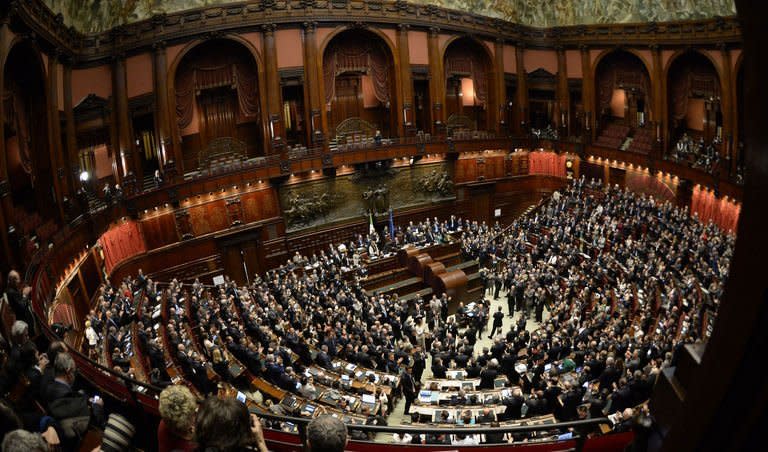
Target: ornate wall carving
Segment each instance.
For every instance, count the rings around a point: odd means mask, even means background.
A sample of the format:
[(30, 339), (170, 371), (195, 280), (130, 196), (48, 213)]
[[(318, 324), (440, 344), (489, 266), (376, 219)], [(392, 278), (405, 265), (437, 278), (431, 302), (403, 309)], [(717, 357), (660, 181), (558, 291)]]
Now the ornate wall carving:
[(396, 209), (408, 208), (454, 198), (452, 166), (445, 163), (427, 164), (362, 172), (298, 184), (282, 186), (279, 191), (280, 201), (284, 211), (289, 232), (346, 219), (366, 217), (369, 211), (379, 215), (385, 215), (389, 207)]

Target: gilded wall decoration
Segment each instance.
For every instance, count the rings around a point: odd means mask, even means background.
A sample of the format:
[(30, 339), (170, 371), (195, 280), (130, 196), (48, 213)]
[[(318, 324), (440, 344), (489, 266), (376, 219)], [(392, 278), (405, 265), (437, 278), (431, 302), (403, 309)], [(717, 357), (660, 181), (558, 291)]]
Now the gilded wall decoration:
[(444, 163), (437, 163), (384, 169), (377, 171), (356, 172), (352, 174), (308, 182), (282, 186), (278, 192), (286, 220), (288, 232), (342, 220), (367, 218), (369, 212), (381, 218), (386, 216), (389, 208), (400, 209), (418, 206), (455, 198), (450, 165)]
[[(432, 5), (502, 19), (510, 22), (539, 27), (547, 27), (586, 24), (653, 22), (711, 18), (717, 16), (731, 16), (736, 14), (734, 0), (518, 0), (410, 0), (413, 4)], [(199, 7), (238, 3), (224, 0), (44, 0), (54, 13), (63, 15), (65, 24), (70, 25), (83, 32), (90, 33), (105, 31), (115, 26), (147, 19), (156, 14), (173, 13)], [(327, 2), (319, 1), (317, 5), (322, 8)]]

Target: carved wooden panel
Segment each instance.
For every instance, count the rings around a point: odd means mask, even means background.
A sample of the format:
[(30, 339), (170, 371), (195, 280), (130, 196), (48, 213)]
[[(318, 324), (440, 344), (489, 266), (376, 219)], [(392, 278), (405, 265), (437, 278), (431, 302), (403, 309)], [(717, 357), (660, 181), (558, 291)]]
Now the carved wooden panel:
[(261, 190), (256, 192), (249, 193), (242, 195), (241, 200), (243, 217), (245, 222), (249, 223), (263, 219), (263, 201), (262, 203), (263, 196)]
[(226, 200), (226, 210), (228, 219), (231, 226), (242, 224), (243, 215), (242, 212), (242, 206), (241, 201), (239, 197), (234, 197)]
[(189, 220), (195, 235), (197, 236), (225, 229), (229, 227), (226, 202), (222, 199), (210, 202), (189, 208)]
[(194, 237), (191, 223), (189, 213), (187, 209), (182, 209), (175, 212), (175, 219), (177, 231), (182, 240), (188, 239)]
[(180, 236), (173, 213), (170, 212), (159, 215), (142, 219), (140, 225), (147, 244), (147, 249), (154, 249), (178, 241)]

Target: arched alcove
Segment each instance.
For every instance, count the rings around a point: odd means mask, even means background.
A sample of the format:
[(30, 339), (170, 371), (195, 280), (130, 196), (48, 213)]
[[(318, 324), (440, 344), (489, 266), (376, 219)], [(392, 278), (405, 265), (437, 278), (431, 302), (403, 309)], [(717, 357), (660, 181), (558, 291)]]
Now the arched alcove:
[(215, 39), (200, 43), (186, 52), (178, 63), (174, 76), (175, 116), (180, 137), (185, 171), (191, 170), (234, 160), (241, 160), (264, 155), (258, 63), (250, 49), (240, 42), (229, 39)]
[(449, 43), (445, 50), (443, 62), (446, 84), (446, 125), (449, 133), (488, 129), (488, 108), (492, 103), (493, 87), (492, 60), (488, 51), (482, 44), (471, 38), (463, 37)]
[(670, 143), (677, 143), (685, 134), (695, 141), (703, 139), (707, 144), (722, 137), (722, 128), (723, 114), (720, 103), (721, 87), (719, 76), (715, 67), (709, 58), (696, 51), (687, 51), (677, 56), (670, 62), (667, 73), (667, 99)]
[(744, 143), (745, 131), (744, 124), (745, 120), (744, 75), (743, 64), (740, 65), (736, 75), (736, 112), (738, 129), (736, 134), (738, 139), (732, 145), (732, 152), (736, 152), (736, 161), (739, 169), (743, 170), (745, 159), (745, 149), (743, 143)]
[(631, 52), (624, 50), (616, 50), (604, 55), (597, 63), (595, 70), (595, 101), (599, 131), (603, 130), (613, 124), (620, 124), (631, 129), (644, 125), (648, 119), (652, 104), (651, 91), (651, 80), (645, 63), (640, 57)]
[(323, 52), (323, 76), (326, 111), (328, 117), (329, 135), (339, 140), (353, 140), (358, 137), (371, 137), (378, 129), (384, 137), (396, 135), (395, 98), (395, 77), (394, 58), (386, 42), (379, 36), (372, 32), (364, 30), (344, 30), (333, 37), (328, 43)]
[(45, 69), (38, 51), (30, 41), (21, 41), (14, 45), (9, 52), (4, 69), (4, 84), (2, 93), (3, 111), (6, 172), (8, 177), (13, 212), (6, 212), (6, 217), (14, 218), (9, 228), (12, 244), (18, 246), (18, 251), (23, 254), (31, 237), (46, 236), (47, 224), (52, 224), (54, 216), (55, 195), (53, 187), (53, 176), (48, 129)]

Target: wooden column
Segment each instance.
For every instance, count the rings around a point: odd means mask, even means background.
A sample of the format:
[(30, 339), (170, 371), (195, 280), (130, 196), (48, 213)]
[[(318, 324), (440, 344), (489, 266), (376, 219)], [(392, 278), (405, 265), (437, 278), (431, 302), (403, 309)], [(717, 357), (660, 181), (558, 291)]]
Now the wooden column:
[(10, 203), (10, 187), (7, 179), (0, 179), (0, 243), (2, 247), (2, 256), (4, 260), (4, 264), (1, 264), (0, 270), (4, 274), (14, 266), (14, 254), (10, 246), (8, 234), (9, 221), (12, 221), (12, 218), (6, 218), (6, 204)]
[(73, 109), (72, 86), (72, 63), (71, 59), (65, 59), (63, 67), (63, 92), (65, 123), (65, 158), (68, 163), (68, 175), (74, 193), (79, 187), (79, 167), (78, 152), (76, 140), (76, 128)]
[(517, 102), (517, 115), (518, 119), (515, 130), (516, 130), (520, 133), (525, 133), (528, 129), (529, 122), (528, 120), (529, 110), (527, 78), (524, 61), (524, 44), (518, 42), (515, 47), (516, 55), (517, 79), (517, 94), (516, 98)]
[(115, 128), (117, 141), (114, 147), (117, 166), (117, 171), (121, 177), (117, 180), (122, 180), (131, 173), (139, 182), (141, 179), (134, 161), (135, 155), (131, 131), (131, 126), (128, 106), (125, 55), (119, 55), (114, 58), (112, 69), (113, 94), (115, 113), (115, 123), (112, 124)]
[(48, 84), (47, 89), (47, 101), (49, 146), (49, 154), (50, 158), (51, 172), (53, 179), (53, 186), (59, 213), (61, 219), (65, 221), (65, 214), (63, 206), (63, 198), (66, 196), (71, 199), (71, 194), (68, 190), (67, 185), (67, 177), (65, 168), (62, 157), (62, 149), (60, 123), (60, 118), (58, 106), (58, 70), (60, 54), (58, 50), (49, 55), (48, 64), (47, 80)]
[[(8, 270), (14, 267), (15, 263), (15, 259), (13, 250), (10, 245), (8, 234), (8, 229), (14, 220), (11, 214), (13, 210), (8, 175), (5, 142), (4, 120), (0, 120), (0, 242), (2, 242), (3, 254), (6, 263), (2, 270)], [(9, 19), (6, 15), (0, 23), (0, 95), (4, 94), (5, 86), (4, 81), (5, 65), (9, 52), (9, 46), (13, 38), (13, 34), (10, 30), (9, 25)], [(0, 118), (5, 118), (3, 110), (3, 106), (4, 102), (0, 102)]]
[(163, 40), (153, 44), (153, 62), (155, 102), (155, 123), (157, 140), (160, 146), (160, 151), (162, 163), (161, 168), (164, 173), (168, 167), (177, 170), (181, 170), (180, 166), (182, 161), (181, 150), (181, 146), (174, 146), (171, 134), (170, 122), (171, 118), (169, 105), (167, 72), (167, 59), (166, 44)]
[(556, 47), (558, 68), (557, 79), (557, 107), (558, 113), (555, 121), (558, 125), (561, 138), (564, 138), (570, 135), (570, 96), (568, 84), (567, 61), (564, 47), (560, 46)]
[(309, 124), (307, 128), (310, 133), (310, 144), (315, 145), (322, 144), (327, 136), (327, 129), (326, 108), (324, 96), (324, 91), (321, 85), (319, 74), (322, 67), (322, 55), (318, 57), (318, 52), (316, 38), (317, 22), (305, 22), (303, 25), (303, 31), (302, 35), (304, 62), (305, 78), (307, 82), (305, 86), (305, 99), (308, 99), (309, 111)]
[(652, 55), (653, 74), (652, 81), (652, 89), (653, 103), (652, 114), (650, 118), (651, 124), (654, 129), (654, 134), (656, 141), (654, 155), (655, 158), (661, 158), (665, 151), (666, 135), (668, 128), (668, 119), (665, 86), (663, 63), (660, 45), (655, 44), (650, 46)]
[(399, 59), (399, 75), (401, 83), (401, 94), (402, 110), (399, 114), (398, 124), (402, 124), (401, 136), (411, 136), (415, 135), (414, 118), (413, 85), (409, 49), (408, 33), (409, 25), (405, 24), (398, 25), (397, 40)]
[[(5, 15), (0, 23), (0, 95), (4, 94), (5, 88), (4, 82), (5, 66), (9, 51), (9, 46), (13, 38), (12, 33), (9, 27), (9, 18)], [(7, 171), (7, 163), (5, 145), (5, 141), (4, 120), (0, 120), (0, 181), (7, 181), (8, 176)], [(0, 102), (0, 118), (6, 118), (3, 110), (4, 102)]]
[(584, 110), (584, 129), (582, 132), (589, 144), (594, 138), (595, 111), (594, 102), (594, 83), (589, 48), (583, 44), (580, 48), (582, 60), (582, 102)]
[(505, 109), (506, 99), (506, 87), (504, 73), (504, 38), (497, 38), (494, 45), (495, 66), (494, 77), (494, 90), (495, 103), (494, 110), (496, 119), (493, 128), (501, 135), (506, 135), (507, 129)]
[(725, 43), (718, 44), (722, 56), (721, 87), (721, 100), (720, 107), (723, 119), (722, 130), (722, 144), (720, 152), (721, 159), (731, 157), (730, 162), (731, 168), (726, 169), (727, 173), (735, 170), (735, 159), (728, 145), (734, 135), (734, 126), (733, 116), (734, 112), (732, 94), (733, 91), (731, 73), (731, 51)]
[(282, 100), (280, 82), (278, 70), (277, 54), (275, 36), (276, 24), (266, 24), (262, 25), (263, 41), (263, 51), (265, 62), (265, 70), (267, 117), (267, 126), (266, 128), (272, 153), (278, 154), (284, 151), (286, 139), (281, 101)]
[[(732, 116), (732, 136), (730, 140), (726, 136), (728, 151), (731, 155), (731, 174), (735, 176), (736, 171), (740, 157), (738, 143), (742, 138), (739, 131), (743, 129), (739, 122), (744, 120), (739, 118), (739, 109), (740, 111), (738, 89), (739, 91), (739, 66), (731, 68), (731, 82), (732, 108), (731, 112)], [(741, 102), (745, 102), (743, 98)]]
[(438, 36), (439, 38), (440, 29), (436, 27), (430, 27), (428, 34), (429, 83), (430, 97), (432, 104), (432, 121), (433, 119), (432, 132), (435, 136), (444, 133), (445, 128), (444, 121), (444, 110), (446, 89), (443, 70), (443, 56), (440, 50)]

